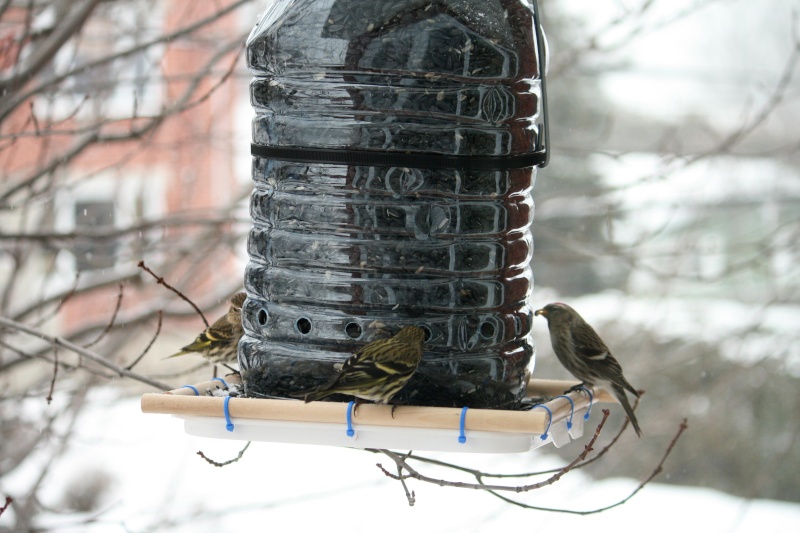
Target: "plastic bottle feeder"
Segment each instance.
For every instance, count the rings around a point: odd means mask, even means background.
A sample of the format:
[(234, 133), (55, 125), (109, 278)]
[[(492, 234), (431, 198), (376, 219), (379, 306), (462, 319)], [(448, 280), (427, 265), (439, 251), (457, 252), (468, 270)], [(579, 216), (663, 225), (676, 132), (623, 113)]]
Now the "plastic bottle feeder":
[[(522, 411), (525, 396), (560, 395), (570, 385), (529, 379), (535, 352), (531, 331), (533, 185), (537, 168), (548, 164), (545, 75), (545, 43), (535, 0), (276, 0), (253, 30), (247, 42), (247, 61), (254, 78), (251, 84), (253, 194), (245, 287), (248, 297), (241, 311), (245, 333), (238, 348), (244, 398), (193, 397), (191, 388), (143, 398), (143, 409), (184, 417), (188, 433), (215, 437), (357, 446), (487, 452), (524, 451), (550, 441), (560, 445), (582, 432), (582, 416), (593, 400), (586, 394), (574, 393)], [(331, 403), (290, 400), (334, 380), (342, 363), (360, 347), (409, 325), (420, 326), (426, 333), (424, 356), (415, 374), (392, 401), (399, 406), (391, 418), (390, 407), (362, 404), (354, 417), (347, 396), (330, 396)], [(225, 412), (237, 430), (229, 433), (217, 418)]]

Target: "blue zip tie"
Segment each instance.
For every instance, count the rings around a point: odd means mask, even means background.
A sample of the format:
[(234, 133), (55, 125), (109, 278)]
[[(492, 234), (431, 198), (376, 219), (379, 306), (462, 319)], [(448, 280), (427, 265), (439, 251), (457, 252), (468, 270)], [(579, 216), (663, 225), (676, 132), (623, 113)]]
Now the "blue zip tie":
[(460, 419), (459, 433), (458, 442), (462, 444), (466, 443), (465, 428), (465, 423), (466, 413), (469, 407), (463, 407), (461, 412)]
[(196, 396), (200, 396), (200, 392), (199, 391), (195, 386), (191, 385), (185, 385), (180, 388), (188, 388), (194, 391), (195, 395)]
[(355, 433), (352, 424), (352, 411), (355, 404), (355, 401), (352, 400), (348, 403), (346, 417), (347, 428), (346, 433), (348, 437), (354, 437)]
[(588, 420), (590, 417), (591, 411), (593, 404), (593, 394), (590, 389), (589, 389), (585, 387), (579, 387), (581, 388), (579, 389), (584, 391), (589, 395), (590, 399), (589, 406), (584, 416), (584, 420)]
[(227, 431), (232, 432), (234, 431), (234, 424), (232, 423), (229, 411), (229, 402), (231, 398), (229, 395), (224, 398), (223, 410), (226, 421), (226, 427)]
[(222, 378), (219, 377), (215, 377), (210, 380), (212, 381), (220, 381), (223, 385), (225, 389), (228, 389), (229, 387), (225, 380)]
[(540, 407), (546, 409), (549, 414), (549, 418), (547, 427), (544, 432), (540, 437), (541, 440), (546, 440), (548, 437), (548, 433), (551, 426), (553, 417), (551, 409), (544, 404), (535, 404), (531, 410)]
[(569, 396), (565, 395), (558, 395), (560, 396), (556, 396), (556, 398), (565, 398), (570, 402), (571, 406), (571, 413), (566, 425), (568, 430), (572, 429), (572, 420), (574, 413), (575, 406), (574, 405), (574, 401)]

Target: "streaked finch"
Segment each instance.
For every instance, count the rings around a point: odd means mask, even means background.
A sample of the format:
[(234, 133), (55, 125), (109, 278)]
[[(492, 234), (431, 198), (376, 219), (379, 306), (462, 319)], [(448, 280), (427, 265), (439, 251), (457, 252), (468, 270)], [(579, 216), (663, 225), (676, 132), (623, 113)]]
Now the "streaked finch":
[(237, 352), (239, 341), (243, 334), (241, 315), (241, 310), (246, 297), (246, 292), (239, 292), (232, 297), (230, 301), (231, 305), (227, 313), (216, 321), (204, 331), (197, 336), (194, 342), (184, 347), (177, 353), (168, 357), (175, 357), (191, 353), (197, 353), (213, 364), (228, 364), (237, 362)]
[(415, 326), (406, 326), (391, 338), (374, 341), (360, 348), (355, 354), (345, 361), (336, 379), (329, 384), (305, 395), (305, 402), (318, 400), (333, 394), (352, 395), (359, 399), (386, 404), (404, 387), (416, 370), (422, 358), (425, 332), (422, 328)]
[(639, 398), (638, 393), (623, 375), (621, 366), (596, 332), (572, 307), (563, 303), (551, 303), (534, 312), (536, 316), (543, 316), (547, 319), (552, 347), (558, 359), (567, 370), (586, 385), (597, 386), (606, 390), (618, 399), (638, 436), (642, 437), (640, 427), (626, 395), (626, 390)]

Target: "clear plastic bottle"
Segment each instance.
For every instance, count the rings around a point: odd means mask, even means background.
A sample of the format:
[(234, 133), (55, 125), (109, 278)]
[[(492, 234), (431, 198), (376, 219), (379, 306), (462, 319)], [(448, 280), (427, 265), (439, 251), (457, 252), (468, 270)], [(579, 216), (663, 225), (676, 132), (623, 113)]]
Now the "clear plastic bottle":
[(394, 399), (399, 404), (513, 409), (524, 396), (524, 376), (534, 354), (530, 325), (532, 189), (536, 165), (546, 165), (543, 74), (543, 40), (533, 6), (524, 0), (276, 0), (251, 34), (247, 47), (248, 64), (252, 72), (253, 148), (250, 259), (245, 278), (248, 299), (243, 312), (245, 329), (239, 356), (247, 395), (254, 397), (294, 396), (333, 379), (340, 363), (362, 345), (414, 323), (426, 329), (425, 354), (416, 375)]

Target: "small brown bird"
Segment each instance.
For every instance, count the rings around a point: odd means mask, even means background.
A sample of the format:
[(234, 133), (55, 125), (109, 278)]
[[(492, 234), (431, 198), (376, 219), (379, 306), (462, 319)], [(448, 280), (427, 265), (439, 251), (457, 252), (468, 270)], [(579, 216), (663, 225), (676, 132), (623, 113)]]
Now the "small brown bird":
[(246, 298), (246, 292), (239, 292), (230, 299), (231, 305), (226, 315), (222, 316), (204, 331), (190, 344), (183, 347), (181, 351), (168, 357), (169, 358), (191, 353), (197, 353), (213, 364), (228, 364), (237, 362), (238, 343), (243, 334), (241, 315), (242, 306)]
[(553, 349), (558, 359), (567, 370), (586, 385), (596, 385), (606, 390), (616, 397), (624, 410), (638, 436), (642, 437), (640, 427), (626, 395), (626, 389), (638, 398), (639, 394), (625, 378), (620, 365), (594, 329), (569, 305), (562, 303), (552, 303), (534, 312), (536, 316), (544, 316), (547, 320)]
[(422, 358), (425, 332), (422, 328), (415, 326), (406, 326), (391, 338), (373, 341), (359, 349), (355, 354), (345, 361), (339, 374), (331, 383), (305, 395), (305, 402), (315, 401), (336, 393), (351, 395), (359, 399), (386, 404), (404, 387), (416, 370)]

